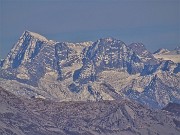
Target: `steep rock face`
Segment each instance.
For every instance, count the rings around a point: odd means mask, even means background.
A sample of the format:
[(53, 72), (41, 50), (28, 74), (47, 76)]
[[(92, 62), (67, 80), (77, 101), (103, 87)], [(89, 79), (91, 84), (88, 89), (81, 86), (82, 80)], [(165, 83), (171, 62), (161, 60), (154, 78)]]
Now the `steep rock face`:
[(77, 70), (74, 74), (74, 79), (75, 81), (79, 79), (80, 82), (82, 82), (82, 79), (85, 83), (88, 81), (93, 81), (96, 79), (96, 75), (100, 72), (104, 70), (114, 69), (125, 70), (130, 74), (134, 74), (140, 72), (143, 68), (143, 64), (137, 55), (123, 42), (122, 41), (111, 38), (104, 38), (106, 39), (101, 39), (96, 42), (91, 46), (88, 49), (83, 60), (83, 65), (81, 69)]
[[(31, 72), (31, 70), (28, 71), (29, 68), (36, 71), (32, 71), (35, 73), (38, 73), (38, 69), (42, 68), (41, 72), (42, 70), (43, 72), (43, 68), (56, 70), (60, 73), (62, 69), (59, 68), (69, 67), (73, 65), (73, 63), (77, 63), (76, 62), (80, 63), (81, 61), (82, 60), (77, 57), (82, 57), (83, 54), (81, 53), (84, 48), (92, 44), (91, 42), (86, 42), (77, 44), (69, 43), (60, 43), (50, 40), (48, 40), (44, 37), (36, 33), (28, 31), (25, 31), (22, 35), (18, 41), (14, 46), (11, 51), (8, 55), (6, 59), (1, 62), (1, 66), (4, 71), (7, 70), (14, 73), (14, 76), (18, 74), (16, 73), (15, 73), (24, 68), (25, 72)], [(22, 72), (24, 71), (19, 71)]]
[(63, 72), (63, 68), (64, 69), (68, 67), (73, 67), (74, 64), (79, 65), (83, 64), (81, 63), (80, 54), (79, 54), (74, 50), (69, 47), (67, 43), (59, 43), (55, 45), (55, 57), (57, 64), (57, 69), (59, 74), (59, 78), (57, 79), (62, 80), (63, 80), (72, 76), (70, 75), (73, 73), (67, 72)]
[(42, 77), (45, 72), (49, 69), (53, 70), (54, 68), (54, 46), (55, 42), (51, 41), (49, 41), (44, 37), (36, 33), (25, 31), (6, 58), (3, 63), (2, 68), (1, 76), (4, 78), (9, 79), (15, 79), (21, 82), (26, 83), (33, 85), (37, 85), (37, 81)]
[(129, 45), (129, 49), (130, 47), (139, 57), (145, 64), (149, 64), (154, 65), (158, 63), (158, 62), (154, 57), (152, 54), (152, 53), (149, 52), (142, 43), (133, 43)]
[(106, 135), (142, 135), (161, 134), (166, 135), (173, 134), (175, 135), (180, 133), (179, 127), (177, 123), (180, 121), (180, 118), (177, 116), (173, 116), (169, 113), (160, 110), (154, 111), (143, 106), (135, 102), (124, 100), (93, 102), (58, 102), (41, 99), (31, 99), (21, 98), (14, 95), (8, 92), (0, 87), (0, 100), (1, 104), (0, 109), (0, 134), (23, 135), (67, 135), (73, 134), (80, 135), (97, 135), (101, 134)]
[(154, 73), (158, 71), (167, 71), (173, 73), (178, 73), (179, 71), (179, 64), (175, 63), (170, 60), (166, 60), (168, 61), (162, 61), (158, 62), (158, 64), (154, 65), (152, 65), (148, 64), (150, 65), (145, 65), (143, 71), (142, 69), (141, 75), (149, 75)]
[(149, 78), (147, 78), (148, 79), (146, 83), (143, 85), (141, 85), (141, 87), (145, 90), (138, 92), (136, 89), (135, 91), (136, 87), (140, 86), (140, 82), (141, 81), (145, 82), (145, 78), (143, 78), (144, 80), (141, 80), (136, 79), (136, 81), (132, 82), (133, 85), (126, 86), (124, 89), (124, 94), (131, 98), (149, 106), (155, 108), (161, 108), (165, 106), (170, 102), (176, 102), (180, 103), (180, 90), (179, 92), (180, 84), (179, 86), (180, 79), (179, 77), (175, 75), (171, 75), (168, 73), (158, 73), (160, 74), (155, 74), (155, 75)]
[(18, 41), (14, 46), (11, 51), (8, 55), (7, 57), (4, 61), (2, 68), (4, 69), (11, 68), (17, 68), (22, 64), (29, 61), (35, 57), (38, 53), (42, 47), (43, 43), (48, 42), (48, 40), (44, 37), (36, 33), (31, 32), (27, 31), (25, 31), (22, 35)]
[(141, 69), (142, 67), (140, 59), (134, 53), (124, 42), (111, 38), (104, 38), (106, 39), (101, 39), (94, 43), (88, 50), (86, 54), (86, 58), (87, 60), (91, 60), (94, 64), (94, 66), (102, 70), (107, 68), (108, 69), (118, 68), (121, 69), (125, 69), (131, 74), (136, 73), (139, 71), (134, 71), (133, 73), (132, 69), (138, 68), (136, 69)]

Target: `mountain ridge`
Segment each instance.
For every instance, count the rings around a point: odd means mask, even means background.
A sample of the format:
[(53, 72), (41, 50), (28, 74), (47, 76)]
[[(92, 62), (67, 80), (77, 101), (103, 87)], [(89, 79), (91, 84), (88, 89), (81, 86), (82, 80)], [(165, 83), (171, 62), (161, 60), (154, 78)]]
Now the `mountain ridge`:
[[(44, 98), (57, 99), (63, 101), (111, 100), (118, 97), (127, 97), (143, 104), (146, 104), (151, 107), (161, 108), (174, 101), (180, 102), (180, 74), (179, 76), (180, 68), (180, 64), (169, 60), (158, 60), (153, 54), (148, 51), (142, 43), (132, 43), (131, 45), (127, 45), (122, 41), (111, 37), (98, 39), (96, 42), (71, 43), (65, 42), (59, 42), (48, 40), (44, 37), (36, 33), (25, 31), (8, 55), (1, 64), (0, 77), (3, 78), (0, 82), (3, 87), (8, 87), (9, 91), (19, 95), (18, 90), (25, 94), (30, 98), (39, 95), (43, 96)], [(164, 91), (166, 98), (161, 100), (162, 95), (161, 88)], [(154, 78), (154, 82), (162, 82), (157, 85), (150, 85)], [(14, 88), (7, 85), (12, 82)], [(19, 90), (22, 86), (24, 90)], [(151, 98), (151, 94), (153, 94), (154, 98)], [(153, 93), (149, 92), (152, 88)], [(159, 75), (159, 79), (155, 77)]]

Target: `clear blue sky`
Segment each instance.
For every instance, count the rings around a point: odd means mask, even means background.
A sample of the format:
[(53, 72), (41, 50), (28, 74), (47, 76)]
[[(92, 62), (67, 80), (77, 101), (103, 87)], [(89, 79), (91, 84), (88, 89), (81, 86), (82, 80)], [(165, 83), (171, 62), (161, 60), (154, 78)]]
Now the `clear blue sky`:
[(95, 41), (100, 38), (105, 37), (114, 37), (123, 41), (127, 44), (134, 42), (143, 42), (149, 50), (152, 51), (162, 47), (172, 49), (179, 45), (180, 45), (180, 0), (0, 0), (0, 58), (4, 58), (21, 35), (25, 29), (27, 30), (39, 33), (45, 36), (49, 39), (52, 39), (58, 41), (66, 41), (73, 42), (88, 41), (90, 40)]

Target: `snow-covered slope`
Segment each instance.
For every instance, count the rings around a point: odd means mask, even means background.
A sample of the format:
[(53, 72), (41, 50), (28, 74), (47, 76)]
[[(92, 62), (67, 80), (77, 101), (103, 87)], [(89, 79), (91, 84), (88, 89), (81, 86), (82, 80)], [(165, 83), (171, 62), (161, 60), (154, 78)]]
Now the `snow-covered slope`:
[(22, 93), (30, 98), (39, 95), (48, 98), (63, 101), (83, 101), (92, 100), (96, 101), (105, 100), (110, 100), (126, 98), (130, 98), (147, 105), (158, 108), (166, 105), (170, 102), (180, 102), (180, 64), (169, 60), (166, 61), (157, 59), (148, 51), (142, 43), (134, 43), (130, 45), (126, 45), (123, 41), (112, 38), (104, 38), (100, 39), (95, 42), (72, 43), (64, 42), (59, 43), (51, 40), (48, 40), (44, 37), (36, 33), (25, 31), (3, 62), (0, 72), (0, 83), (2, 87), (18, 95)]
[(166, 54), (168, 55), (154, 55), (154, 57), (158, 58), (156, 59), (165, 60), (170, 60), (176, 63), (180, 63), (180, 54), (178, 55), (172, 55)]
[(180, 63), (180, 47), (176, 47), (175, 49), (170, 51), (166, 49), (162, 49), (162, 48), (157, 50), (157, 51), (154, 52), (154, 57), (158, 58), (156, 59), (165, 60), (170, 60), (176, 63)]

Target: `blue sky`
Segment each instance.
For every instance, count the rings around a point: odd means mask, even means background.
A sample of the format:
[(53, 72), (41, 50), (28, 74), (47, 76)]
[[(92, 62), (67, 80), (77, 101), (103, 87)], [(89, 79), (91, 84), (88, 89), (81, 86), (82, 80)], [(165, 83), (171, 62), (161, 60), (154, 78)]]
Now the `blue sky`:
[(113, 37), (121, 40), (128, 44), (135, 42), (143, 42), (150, 51), (154, 51), (159, 48), (163, 48), (172, 49), (179, 45), (180, 45), (180, 0), (0, 0), (0, 58), (4, 58), (21, 35), (25, 29), (27, 30), (39, 33), (50, 39), (58, 41), (66, 41), (73, 42), (88, 41), (90, 40), (95, 41), (100, 38), (105, 37)]

